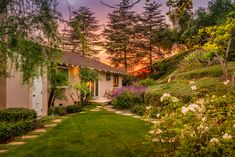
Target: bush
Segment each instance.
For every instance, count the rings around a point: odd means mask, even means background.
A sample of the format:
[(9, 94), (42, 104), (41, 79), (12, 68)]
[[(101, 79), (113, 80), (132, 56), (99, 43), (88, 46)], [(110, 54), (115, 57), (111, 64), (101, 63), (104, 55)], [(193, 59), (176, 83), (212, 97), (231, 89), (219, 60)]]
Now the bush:
[(49, 107), (48, 114), (49, 115), (55, 115), (62, 116), (66, 115), (66, 108), (63, 106), (55, 106), (50, 108)]
[(71, 105), (66, 107), (66, 112), (69, 113), (75, 113), (83, 111), (82, 110), (82, 109), (81, 105), (77, 104), (78, 105)]
[(28, 109), (24, 108), (10, 108), (8, 109), (0, 110), (0, 121), (5, 122), (15, 122), (25, 120), (31, 120), (36, 118), (37, 117), (37, 113), (33, 110)]
[(146, 109), (144, 105), (135, 105), (131, 108), (131, 112), (136, 114), (140, 116), (142, 116), (146, 113), (145, 112)]
[(133, 93), (129, 91), (125, 91), (125, 92), (120, 93), (118, 96), (112, 99), (111, 103), (114, 107), (122, 109), (129, 109), (135, 104), (141, 103), (141, 102), (140, 98)]
[(171, 149), (167, 150), (166, 148), (165, 152), (172, 153), (176, 156), (233, 156), (234, 152), (234, 137), (235, 129), (234, 120), (235, 110), (234, 105), (235, 103), (234, 98), (226, 96), (208, 96), (203, 99), (198, 99), (191, 103), (178, 108), (177, 110), (169, 110), (167, 114), (161, 118), (158, 124), (154, 128), (154, 133), (153, 135), (154, 141), (157, 141), (163, 144), (168, 144), (172, 145)]
[(145, 78), (147, 79), (141, 80), (140, 79), (139, 84), (146, 87), (151, 86), (155, 84), (155, 80), (150, 78)]
[(213, 64), (214, 64), (213, 61), (213, 53), (207, 52), (205, 52), (201, 50), (195, 50), (195, 51), (187, 55), (180, 64), (180, 68), (178, 69), (185, 71), (201, 68), (209, 66)]
[(124, 87), (115, 91), (113, 95), (113, 100), (112, 98), (111, 105), (113, 105), (115, 107), (123, 109), (129, 109), (136, 104), (142, 104), (144, 100), (144, 93), (146, 88), (142, 86), (127, 86), (129, 87)]
[(20, 121), (12, 123), (1, 123), (0, 126), (0, 141), (1, 143), (11, 139), (17, 136), (23, 135), (32, 130), (36, 129), (39, 125), (38, 121), (35, 118), (34, 120), (30, 120)]

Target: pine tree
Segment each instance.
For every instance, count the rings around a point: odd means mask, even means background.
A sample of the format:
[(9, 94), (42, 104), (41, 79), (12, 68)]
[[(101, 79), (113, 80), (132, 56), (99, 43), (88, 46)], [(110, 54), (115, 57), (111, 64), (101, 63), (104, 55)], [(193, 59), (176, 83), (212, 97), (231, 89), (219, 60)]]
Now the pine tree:
[(98, 33), (98, 31), (100, 27), (98, 24), (98, 22), (95, 17), (94, 14), (89, 8), (85, 7), (80, 7), (79, 9), (72, 12), (72, 16), (68, 24), (70, 28), (69, 31), (69, 41), (71, 41), (72, 45), (72, 51), (80, 52), (83, 56), (88, 56), (93, 55), (98, 53), (97, 48), (100, 44), (99, 39), (100, 41), (100, 36)]
[(109, 21), (104, 31), (104, 35), (106, 38), (106, 42), (105, 46), (108, 52), (111, 56), (111, 60), (115, 67), (124, 67), (126, 72), (131, 69), (130, 65), (132, 65), (134, 61), (135, 63), (136, 61), (136, 48), (134, 35), (135, 37), (134, 27), (137, 21), (135, 12), (132, 11), (130, 6), (130, 1), (128, 0), (123, 0), (120, 4), (118, 9), (116, 9), (111, 13), (108, 16)]
[(139, 46), (141, 46), (147, 56), (152, 73), (154, 71), (153, 62), (154, 56), (160, 57), (164, 55), (161, 49), (162, 44), (167, 44), (166, 41), (162, 41), (164, 36), (165, 36), (164, 32), (168, 29), (168, 25), (166, 23), (165, 17), (161, 12), (161, 4), (160, 4), (155, 1), (150, 1), (152, 2), (146, 2), (146, 6), (143, 8), (145, 9), (140, 18), (141, 23), (140, 23), (138, 28), (138, 32), (141, 32), (142, 35)]

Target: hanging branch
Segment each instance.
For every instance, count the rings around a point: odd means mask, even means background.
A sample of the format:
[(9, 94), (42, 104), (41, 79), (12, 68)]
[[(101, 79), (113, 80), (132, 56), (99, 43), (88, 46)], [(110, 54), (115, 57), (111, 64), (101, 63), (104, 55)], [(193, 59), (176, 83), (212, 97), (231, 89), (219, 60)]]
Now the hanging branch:
[[(117, 6), (119, 5), (113, 6), (104, 2), (102, 1), (104, 0), (100, 0), (100, 3), (110, 8), (117, 9), (119, 8), (115, 6)], [(142, 0), (135, 0), (137, 1), (133, 3), (128, 6), (126, 6), (126, 8), (130, 8), (134, 6), (136, 4), (140, 2)], [(150, 0), (145, 0), (148, 1)]]

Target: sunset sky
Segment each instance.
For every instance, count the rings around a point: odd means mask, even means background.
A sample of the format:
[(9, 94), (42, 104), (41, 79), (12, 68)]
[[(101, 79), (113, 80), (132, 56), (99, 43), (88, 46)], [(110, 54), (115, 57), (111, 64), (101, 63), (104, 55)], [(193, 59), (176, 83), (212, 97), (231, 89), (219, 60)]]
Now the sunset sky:
[[(100, 0), (59, 0), (59, 4), (58, 9), (62, 14), (64, 18), (68, 20), (69, 18), (68, 3), (71, 7), (71, 9), (77, 9), (81, 6), (85, 6), (91, 9), (91, 11), (92, 11), (99, 22), (100, 26), (101, 24), (103, 29), (108, 20), (107, 17), (108, 13), (112, 12), (113, 10), (114, 9), (105, 6), (100, 3)], [(194, 9), (196, 9), (199, 7), (207, 7), (207, 5), (210, 0), (193, 0)], [(132, 9), (134, 10), (138, 13), (140, 13), (143, 11), (143, 7), (145, 2), (145, 0), (141, 0), (143, 1), (135, 5), (136, 6)], [(106, 55), (104, 50), (102, 50), (98, 56), (102, 62), (108, 63), (106, 57), (107, 59), (107, 55)], [(162, 11), (164, 15), (168, 10), (168, 9), (166, 6), (166, 0), (157, 0), (158, 2), (162, 4)], [(112, 5), (119, 4), (121, 0), (102, 0), (106, 3)], [(131, 0), (134, 2), (137, 0)], [(60, 26), (63, 27), (63, 25)]]
[[(90, 8), (95, 14), (100, 23), (100, 24), (105, 25), (107, 22), (107, 17), (108, 13), (112, 12), (113, 9), (105, 6), (100, 3), (100, 0), (59, 0), (59, 5), (58, 9), (63, 13), (64, 18), (66, 18), (66, 20), (69, 16), (67, 4), (70, 4), (72, 8), (76, 9), (80, 7), (81, 6), (86, 6)], [(194, 8), (195, 9), (197, 9), (199, 7), (207, 7), (209, 0), (193, 0)], [(133, 10), (137, 11), (139, 14), (143, 9), (141, 8), (143, 8), (145, 0), (141, 0), (143, 1), (141, 2), (134, 7)], [(168, 9), (166, 6), (166, 0), (156, 0), (163, 5), (162, 8), (163, 13), (165, 13), (169, 10)], [(108, 4), (114, 5), (120, 3), (121, 0), (102, 0)], [(137, 0), (132, 0), (133, 2)]]

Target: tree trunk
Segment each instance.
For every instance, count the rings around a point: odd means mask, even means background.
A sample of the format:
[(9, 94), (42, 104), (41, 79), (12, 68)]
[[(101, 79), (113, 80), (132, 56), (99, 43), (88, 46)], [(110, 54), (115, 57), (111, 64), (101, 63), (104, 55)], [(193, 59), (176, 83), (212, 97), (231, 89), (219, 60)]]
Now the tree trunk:
[(52, 89), (49, 96), (48, 103), (48, 109), (54, 105), (54, 101), (55, 99), (54, 96), (55, 98), (55, 93), (54, 89)]
[(127, 72), (127, 67), (128, 69), (127, 62), (127, 53), (125, 49), (124, 54), (124, 60), (125, 72)]

